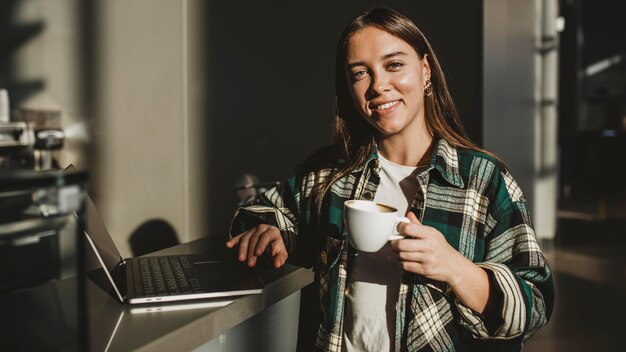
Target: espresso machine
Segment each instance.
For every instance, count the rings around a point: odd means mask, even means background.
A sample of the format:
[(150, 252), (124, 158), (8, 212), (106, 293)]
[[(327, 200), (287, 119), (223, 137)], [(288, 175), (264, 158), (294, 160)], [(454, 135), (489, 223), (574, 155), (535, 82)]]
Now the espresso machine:
[(29, 127), (26, 122), (0, 122), (0, 169), (34, 169), (34, 157), (33, 153), (34, 139), (33, 131)]
[(65, 135), (61, 126), (61, 109), (45, 108), (22, 107), (12, 116), (9, 107), (8, 92), (0, 88), (0, 169), (16, 169), (49, 170), (55, 168), (53, 153), (63, 148), (63, 143), (65, 139)]
[(11, 121), (8, 93), (5, 89), (0, 89), (0, 170), (34, 168), (34, 164), (32, 154), (34, 143), (34, 136), (27, 122), (21, 121)]
[[(69, 230), (67, 226), (71, 221), (77, 206), (67, 207), (68, 199), (74, 203), (80, 200), (86, 175), (68, 175), (53, 167), (53, 152), (60, 150), (63, 146), (64, 134), (60, 126), (60, 111), (21, 109), (14, 114), (9, 114), (7, 92), (0, 89), (0, 294), (12, 290), (17, 290), (62, 277), (67, 263), (74, 259), (75, 245), (74, 236), (68, 239), (60, 234)], [(24, 266), (24, 258), (28, 264)]]
[(53, 164), (53, 152), (61, 149), (64, 144), (65, 135), (61, 127), (61, 111), (52, 109), (37, 109), (21, 108), (19, 111), (19, 118), (27, 123), (32, 130), (33, 138), (33, 153), (35, 170), (48, 170), (59, 167)]
[(63, 147), (65, 136), (60, 124), (60, 112), (22, 109), (19, 116), (20, 121), (0, 122), (0, 168), (11, 169), (30, 169), (38, 171), (54, 169), (53, 152), (59, 150)]

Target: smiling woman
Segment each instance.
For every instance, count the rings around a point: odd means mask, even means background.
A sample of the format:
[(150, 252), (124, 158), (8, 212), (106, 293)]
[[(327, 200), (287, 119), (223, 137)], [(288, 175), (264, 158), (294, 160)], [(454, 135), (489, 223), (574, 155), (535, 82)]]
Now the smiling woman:
[[(389, 64), (385, 69), (390, 74), (401, 73), (393, 76), (398, 83), (398, 78), (402, 72), (409, 82), (401, 81), (405, 85), (416, 85), (412, 90), (416, 102), (400, 101), (410, 107), (420, 116), (414, 125), (425, 124), (419, 132), (425, 139), (419, 139), (422, 143), (429, 139), (425, 134), (435, 138), (444, 138), (453, 146), (485, 153), (491, 156), (496, 157), (487, 151), (480, 149), (467, 135), (447, 86), (446, 80), (435, 53), (424, 35), (411, 20), (394, 11), (373, 10), (364, 15), (355, 17), (345, 28), (337, 45), (336, 56), (335, 78), (337, 113), (333, 128), (334, 145), (340, 146), (339, 153), (348, 162), (329, 178), (320, 185), (317, 199), (319, 202), (335, 181), (349, 174), (351, 170), (361, 165), (374, 150), (377, 143), (385, 134), (372, 131), (371, 120), (363, 119), (362, 112), (366, 110), (373, 110), (368, 106), (363, 108), (360, 99), (373, 100), (373, 104), (393, 102), (380, 97), (371, 97), (376, 91), (377, 77), (372, 78), (371, 68), (365, 67), (362, 58), (349, 58), (348, 55), (356, 55), (355, 46), (359, 41), (359, 55), (373, 55), (374, 46), (380, 51), (378, 59)], [(406, 155), (399, 162), (412, 164), (417, 155)], [(409, 68), (404, 67), (410, 57), (418, 60)], [(417, 164), (428, 163), (427, 150)], [(417, 146), (416, 138), (411, 140), (417, 148), (423, 150), (424, 146)], [(365, 78), (366, 84), (355, 84)], [(359, 87), (365, 90), (359, 95)], [(407, 76), (407, 71), (415, 76)], [(425, 92), (427, 99), (422, 99)]]
[[(228, 248), (237, 248), (238, 259), (254, 267), (260, 255), (271, 256), (276, 267), (283, 265), (287, 259), (313, 256), (320, 301), (320, 319), (316, 346), (325, 351), (382, 351), (399, 350), (422, 351), (520, 351), (524, 341), (547, 322), (552, 311), (554, 296), (551, 272), (537, 243), (524, 196), (504, 164), (489, 153), (479, 148), (466, 136), (434, 52), (420, 30), (406, 17), (390, 9), (373, 9), (352, 19), (343, 32), (337, 48), (335, 73), (337, 113), (334, 124), (334, 145), (322, 149), (309, 158), (293, 177), (262, 194), (252, 206), (240, 208), (234, 218)], [(344, 203), (354, 199), (371, 200), (406, 212), (409, 223), (400, 223), (396, 229), (403, 238), (390, 240), (376, 253), (363, 252), (351, 247), (343, 220)]]

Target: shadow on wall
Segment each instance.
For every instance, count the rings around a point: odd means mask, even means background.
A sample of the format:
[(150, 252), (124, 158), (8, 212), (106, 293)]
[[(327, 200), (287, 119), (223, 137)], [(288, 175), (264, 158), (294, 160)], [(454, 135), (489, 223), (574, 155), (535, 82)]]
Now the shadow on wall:
[(129, 242), (133, 257), (139, 256), (153, 252), (179, 244), (180, 242), (174, 228), (167, 221), (160, 219), (151, 219), (138, 226), (131, 234), (129, 238)]
[(16, 19), (16, 14), (19, 8), (19, 1), (15, 0), (1, 1), (0, 3), (0, 87), (8, 90), (12, 106), (19, 106), (22, 101), (45, 88), (45, 81), (39, 77), (35, 78), (24, 79), (18, 76), (18, 63), (16, 59), (16, 54), (19, 49), (37, 36), (40, 35), (45, 28), (45, 24), (41, 21), (37, 21), (25, 23), (19, 23)]

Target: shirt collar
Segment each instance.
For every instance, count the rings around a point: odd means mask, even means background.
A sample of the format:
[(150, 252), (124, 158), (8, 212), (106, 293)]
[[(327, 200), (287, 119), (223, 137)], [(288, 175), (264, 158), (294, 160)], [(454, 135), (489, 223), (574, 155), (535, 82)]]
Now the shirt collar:
[(373, 149), (372, 151), (368, 156), (365, 162), (365, 163), (362, 164), (356, 167), (352, 172), (352, 173), (356, 173), (360, 172), (364, 170), (366, 166), (369, 166), (376, 170), (380, 170), (380, 164), (378, 158), (378, 148), (376, 144), (375, 144)]
[[(439, 138), (436, 142), (436, 146), (430, 161), (430, 166), (438, 171), (447, 182), (457, 187), (462, 188), (464, 187), (464, 183), (460, 175), (457, 149), (449, 144), (445, 139)], [(376, 144), (373, 150), (366, 160), (366, 162), (356, 168), (352, 173), (360, 172), (367, 166), (371, 167), (376, 172), (380, 172), (380, 163), (378, 157), (378, 148)]]
[(457, 149), (451, 145), (443, 138), (439, 138), (435, 149), (431, 158), (430, 165), (434, 167), (442, 176), (450, 184), (460, 188), (465, 186), (460, 174)]

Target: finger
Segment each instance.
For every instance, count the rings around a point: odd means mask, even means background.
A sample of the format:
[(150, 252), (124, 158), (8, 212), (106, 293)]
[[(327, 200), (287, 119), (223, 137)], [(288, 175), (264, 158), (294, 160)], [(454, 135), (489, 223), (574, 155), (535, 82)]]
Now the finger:
[(239, 245), (238, 256), (239, 261), (243, 261), (246, 260), (246, 257), (249, 239), (252, 234), (256, 231), (256, 228), (252, 228), (240, 235), (239, 241)]
[(257, 242), (258, 242), (259, 238), (263, 237), (266, 232), (268, 231), (269, 227), (257, 227), (257, 229), (250, 237), (248, 245), (248, 266), (253, 267), (256, 263), (257, 257), (254, 252), (255, 252)]
[(396, 239), (398, 240), (393, 240), (389, 241), (390, 248), (395, 251), (399, 251), (398, 246), (400, 239)]
[(273, 256), (275, 256), (282, 252), (286, 255), (288, 252), (284, 241), (282, 235), (279, 234), (276, 241), (272, 242), (271, 247), (271, 251)]
[(285, 247), (283, 242), (281, 240), (280, 243), (275, 247), (277, 248), (273, 248), (273, 252), (277, 250), (274, 260), (274, 266), (277, 268), (281, 267), (286, 261), (288, 257), (288, 254)]
[(273, 240), (272, 240), (270, 244), (271, 248), (271, 254), (274, 258), (275, 257), (281, 253), (279, 252), (287, 252), (282, 237), (278, 236), (279, 237)]
[[(271, 228), (270, 228), (260, 237), (256, 245), (254, 255), (259, 256), (263, 254), (269, 244), (272, 243), (280, 238), (280, 234), (275, 231)], [(275, 256), (274, 251), (271, 252), (272, 256)]]
[(250, 234), (250, 238), (248, 241), (248, 259), (249, 259), (255, 256), (254, 253), (255, 248), (256, 250), (256, 244), (259, 239), (260, 232), (261, 233), (266, 231), (257, 228), (251, 236)]
[(409, 211), (408, 213), (407, 211), (406, 217), (413, 223), (417, 224), (421, 224), (421, 223), (417, 217), (413, 212)]
[(399, 252), (418, 252), (425, 253), (429, 247), (428, 241), (418, 237), (413, 237), (405, 239), (397, 241), (399, 242), (395, 244), (395, 250)]
[(406, 233), (411, 226), (417, 224), (421, 225), (421, 224), (414, 213), (410, 211), (406, 213), (406, 217), (409, 219), (410, 223), (404, 222), (400, 222), (397, 226), (397, 231), (401, 234), (406, 234)]
[(415, 238), (424, 238), (428, 227), (418, 223), (400, 223), (397, 227), (398, 233), (405, 236), (409, 236)]
[(226, 244), (227, 248), (232, 248), (239, 243), (240, 240), (242, 236), (243, 235), (249, 231), (244, 231), (238, 235), (233, 237), (227, 241), (226, 240)]
[(407, 232), (407, 228), (411, 225), (414, 225), (405, 222), (401, 222), (396, 226), (396, 230), (397, 230), (399, 234), (403, 235)]
[(398, 260), (400, 261), (424, 263), (425, 256), (424, 253), (420, 252), (408, 251), (401, 251), (399, 252), (398, 253)]
[(406, 213), (406, 217), (412, 222), (410, 224), (405, 222), (401, 222), (398, 226), (398, 232), (400, 233), (404, 233), (401, 231), (408, 231), (406, 230), (409, 225), (420, 225), (422, 224), (417, 217), (411, 210)]
[(271, 243), (271, 253), (274, 258), (274, 266), (277, 268), (283, 265), (286, 261), (288, 254), (285, 246), (281, 236), (279, 234), (278, 238), (274, 239)]
[(404, 270), (410, 272), (420, 275), (424, 274), (424, 268), (423, 264), (417, 262), (407, 261), (401, 261), (400, 263), (400, 267)]

